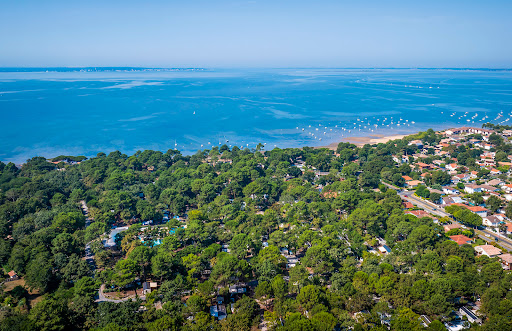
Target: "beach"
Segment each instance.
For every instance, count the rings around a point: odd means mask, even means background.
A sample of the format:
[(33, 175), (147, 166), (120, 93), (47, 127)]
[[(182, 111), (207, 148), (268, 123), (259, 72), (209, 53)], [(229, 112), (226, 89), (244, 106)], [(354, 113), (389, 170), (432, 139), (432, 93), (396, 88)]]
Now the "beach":
[(340, 140), (342, 141), (332, 143), (326, 146), (321, 146), (318, 148), (328, 148), (332, 150), (336, 150), (339, 143), (342, 142), (348, 142), (360, 147), (364, 146), (366, 144), (370, 144), (370, 145), (374, 144), (385, 143), (392, 140), (396, 140), (401, 139), (407, 136), (417, 132), (412, 132), (408, 134), (382, 135), (376, 134), (366, 136), (356, 137), (347, 137)]

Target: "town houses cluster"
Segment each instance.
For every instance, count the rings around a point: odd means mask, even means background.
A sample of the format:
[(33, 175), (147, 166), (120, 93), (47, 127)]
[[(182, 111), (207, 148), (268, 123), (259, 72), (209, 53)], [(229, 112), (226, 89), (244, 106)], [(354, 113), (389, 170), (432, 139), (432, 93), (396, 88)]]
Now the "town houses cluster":
[[(415, 200), (407, 198), (407, 195), (403, 195), (405, 212), (419, 217), (426, 216), (434, 217), (444, 228), (449, 237), (460, 245), (473, 244), (478, 240), (487, 242), (474, 248), (477, 253), (491, 257), (499, 257), (504, 269), (511, 270), (512, 257), (508, 252), (512, 242), (508, 237), (512, 234), (512, 210), (506, 211), (512, 200), (512, 180), (511, 176), (512, 152), (506, 152), (510, 145), (508, 141), (512, 134), (512, 130), (502, 130), (498, 131), (478, 128), (462, 127), (437, 132), (441, 137), (440, 141), (432, 144), (426, 143), (421, 140), (411, 140), (409, 145), (418, 147), (414, 154), (396, 154), (392, 156), (398, 167), (407, 163), (411, 169), (411, 174), (403, 176), (402, 188), (406, 191), (413, 191)], [(458, 219), (448, 212), (462, 208), (481, 217), (481, 224), (471, 231), (472, 237), (467, 236), (469, 225), (464, 223), (464, 219)]]

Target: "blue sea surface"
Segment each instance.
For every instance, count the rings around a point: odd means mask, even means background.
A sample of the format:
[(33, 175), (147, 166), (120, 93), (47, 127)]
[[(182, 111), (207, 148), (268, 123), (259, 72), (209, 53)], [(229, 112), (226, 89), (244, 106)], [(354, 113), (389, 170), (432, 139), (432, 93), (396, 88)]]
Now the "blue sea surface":
[(12, 69), (4, 68), (0, 70), (0, 160), (20, 163), (34, 156), (52, 157), (60, 154), (93, 156), (97, 153), (117, 150), (131, 154), (138, 150), (149, 149), (165, 151), (176, 148), (187, 154), (222, 144), (254, 148), (259, 143), (265, 144), (265, 148), (284, 147), (323, 146), (349, 137), (411, 133), (430, 128), (439, 129), (462, 125), (479, 126), (484, 122), (507, 123), (512, 111), (512, 71), (503, 70), (417, 69), (236, 69), (195, 69), (85, 68), (79, 69), (67, 68)]

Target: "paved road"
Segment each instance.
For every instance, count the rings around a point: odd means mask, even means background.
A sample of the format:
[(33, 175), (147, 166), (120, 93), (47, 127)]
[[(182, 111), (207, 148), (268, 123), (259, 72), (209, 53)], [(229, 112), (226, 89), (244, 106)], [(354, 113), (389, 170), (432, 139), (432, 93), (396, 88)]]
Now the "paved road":
[[(476, 232), (478, 233), (479, 237), (483, 239), (488, 242), (495, 241), (494, 239), (496, 238), (500, 239), (497, 242), (499, 245), (510, 252), (512, 252), (512, 241), (508, 238), (500, 234), (498, 237), (498, 234), (494, 232), (487, 229), (482, 229), (484, 230), (477, 230)], [(491, 237), (489, 237), (485, 235), (489, 235)]]
[(402, 191), (402, 192), (398, 194), (403, 197), (406, 200), (419, 207), (424, 209), (429, 213), (442, 217), (451, 217), (450, 213), (445, 212), (443, 208), (430, 202), (425, 201), (420, 198), (414, 196), (414, 192), (406, 191)]
[(384, 185), (390, 188), (397, 190), (398, 194), (405, 200), (410, 202), (414, 205), (418, 207), (422, 208), (429, 213), (442, 217), (445, 216), (450, 217), (450, 214), (444, 211), (444, 209), (435, 204), (428, 201), (423, 200), (415, 196), (413, 191), (409, 191), (399, 188), (387, 183), (383, 182)]
[[(443, 216), (452, 217), (449, 213), (445, 212), (444, 208), (427, 201), (421, 199), (415, 196), (413, 191), (402, 190), (399, 188), (389, 184), (383, 183), (388, 187), (397, 190), (399, 195), (404, 199), (432, 214), (443, 217)], [(499, 238), (498, 244), (510, 252), (512, 249), (512, 240), (502, 235), (498, 236), (498, 234), (488, 229), (481, 230), (476, 231), (480, 238), (484, 239), (487, 242), (493, 242), (495, 237)], [(486, 234), (490, 236), (491, 237), (487, 237)]]
[[(94, 257), (94, 255), (92, 255), (89, 243), (87, 243), (85, 247), (85, 259), (86, 261), (92, 269), (93, 273), (95, 271), (96, 267)], [(85, 227), (86, 228), (91, 224), (93, 219), (89, 217), (89, 211), (85, 201), (81, 200), (80, 202), (83, 213), (86, 216)]]

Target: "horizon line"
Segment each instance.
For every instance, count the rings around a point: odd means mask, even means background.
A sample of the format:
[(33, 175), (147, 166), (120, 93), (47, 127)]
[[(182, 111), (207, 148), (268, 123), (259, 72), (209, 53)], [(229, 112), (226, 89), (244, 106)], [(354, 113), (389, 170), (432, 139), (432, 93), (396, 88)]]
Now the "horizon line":
[(0, 66), (0, 70), (5, 69), (118, 69), (122, 68), (131, 69), (148, 69), (171, 70), (188, 70), (223, 69), (394, 69), (401, 70), (408, 69), (431, 70), (512, 70), (512, 67), (420, 67), (422, 66), (414, 67), (402, 67), (386, 66), (380, 67), (376, 66), (368, 67), (353, 67), (323, 66), (297, 66), (285, 67), (277, 66), (275, 67), (271, 66), (265, 67), (253, 66), (255, 67), (247, 66), (235, 66), (231, 67), (227, 66), (194, 67), (184, 66), (171, 67), (157, 66), (93, 66), (87, 65), (89, 66)]

